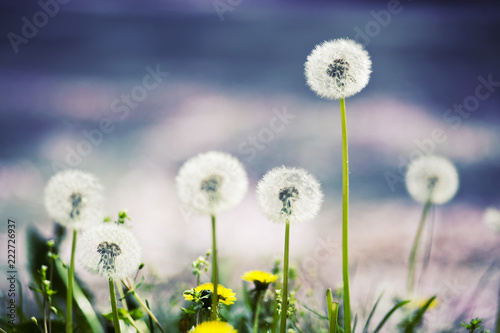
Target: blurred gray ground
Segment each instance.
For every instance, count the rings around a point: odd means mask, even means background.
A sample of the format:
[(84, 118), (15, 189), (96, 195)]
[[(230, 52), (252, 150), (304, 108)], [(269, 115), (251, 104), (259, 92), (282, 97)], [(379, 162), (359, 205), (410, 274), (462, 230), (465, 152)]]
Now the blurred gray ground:
[[(340, 121), (338, 102), (320, 100), (306, 86), (302, 66), (313, 47), (324, 40), (347, 36), (365, 42), (373, 62), (373, 75), (366, 89), (347, 101), (351, 174), (351, 253), (356, 272), (352, 289), (358, 307), (375, 291), (387, 286), (403, 293), (407, 256), (422, 206), (411, 201), (398, 177), (401, 164), (424, 149), (446, 156), (458, 165), (462, 187), (452, 202), (436, 209), (432, 264), (422, 281), (422, 294), (441, 293), (445, 309), (463, 301), (498, 254), (500, 238), (481, 223), (484, 209), (492, 205), (500, 209), (500, 115), (500, 93), (497, 87), (469, 113), (451, 113), (454, 105), (473, 101), (477, 86), (485, 80), (500, 81), (500, 6), (486, 3), (479, 6), (401, 1), (396, 12), (388, 15), (388, 2), (258, 2), (243, 0), (237, 5), (226, 7), (221, 20), (212, 1), (193, 0), (180, 2), (134, 1), (123, 2), (75, 1), (60, 6), (57, 13), (15, 53), (7, 34), (22, 35), (23, 17), (30, 21), (41, 8), (37, 2), (1, 1), (0, 6), (1, 38), (0, 56), (0, 209), (2, 219), (13, 218), (21, 225), (20, 240), (27, 225), (37, 225), (48, 237), (52, 225), (43, 207), (43, 187), (56, 166), (74, 166), (96, 174), (106, 187), (106, 208), (114, 216), (120, 208), (127, 208), (144, 249), (144, 261), (165, 279), (189, 270), (189, 262), (210, 246), (207, 219), (191, 216), (179, 208), (173, 180), (179, 167), (189, 157), (207, 150), (225, 150), (237, 156), (246, 166), (253, 186), (240, 207), (220, 217), (221, 256), (227, 258), (236, 286), (241, 272), (251, 268), (267, 269), (282, 250), (282, 226), (270, 223), (259, 213), (254, 197), (254, 185), (268, 169), (282, 164), (307, 168), (320, 179), (326, 195), (325, 207), (315, 221), (292, 227), (292, 256), (304, 271), (312, 269), (325, 286), (340, 283), (340, 215), (341, 193)], [(498, 283), (496, 272), (472, 306), (492, 324)], [(144, 99), (127, 108), (122, 96), (138, 92), (145, 76), (154, 69), (169, 73)], [(327, 259), (314, 253), (327, 240), (335, 250)], [(282, 120), (282, 130), (270, 132), (270, 123), (275, 116)], [(432, 132), (439, 128), (446, 137), (442, 142), (432, 141)], [(110, 120), (112, 129), (106, 134), (99, 124)], [(19, 260), (23, 261), (25, 245), (20, 241)], [(83, 133), (93, 133), (92, 140)]]

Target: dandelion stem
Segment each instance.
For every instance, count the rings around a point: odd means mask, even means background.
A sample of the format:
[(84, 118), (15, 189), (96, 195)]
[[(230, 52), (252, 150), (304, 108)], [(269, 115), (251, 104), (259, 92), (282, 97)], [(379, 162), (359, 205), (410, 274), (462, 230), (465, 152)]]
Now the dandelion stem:
[(112, 278), (109, 278), (109, 286), (111, 302), (113, 318), (114, 327), (115, 333), (121, 333), (117, 307), (116, 301), (115, 288), (114, 282)]
[(341, 97), (340, 102), (341, 113), (342, 133), (342, 158), (343, 168), (342, 166), (343, 174), (343, 213), (342, 236), (342, 254), (343, 276), (343, 293), (344, 315), (344, 333), (351, 333), (351, 315), (350, 300), (349, 277), (348, 245), (348, 219), (349, 197), (349, 178), (348, 155), (347, 126), (346, 116), (345, 99)]
[(259, 317), (261, 306), (261, 302), (265, 291), (263, 292), (262, 290), (258, 290), (257, 292), (256, 299), (256, 307), (254, 317), (253, 333), (258, 333), (259, 325)]
[(216, 220), (215, 215), (211, 215), (212, 225), (212, 281), (213, 285), (212, 302), (212, 320), (217, 320), (218, 296), (218, 277), (217, 254), (216, 231)]
[(407, 289), (408, 295), (412, 293), (414, 289), (415, 274), (415, 270), (417, 254), (421, 236), (424, 228), (428, 213), (430, 209), (432, 202), (429, 197), (424, 206), (422, 214), (417, 231), (412, 245), (412, 249), (410, 253), (409, 261), (408, 276), (407, 285)]
[(496, 333), (500, 333), (500, 288), (499, 286), (498, 293), (498, 299), (497, 312), (496, 325), (496, 329), (495, 331)]
[(72, 324), (72, 316), (73, 294), (74, 274), (75, 258), (75, 254), (77, 238), (77, 232), (76, 228), (73, 232), (72, 249), (71, 255), (70, 268), (68, 274), (68, 280), (67, 301), (66, 324), (66, 333), (73, 333)]
[(285, 235), (284, 256), (283, 281), (282, 291), (282, 299), (281, 316), (280, 333), (286, 333), (286, 323), (288, 308), (288, 279), (289, 267), (288, 269), (289, 263), (289, 244), (290, 224), (287, 218), (286, 225)]
[(136, 299), (149, 315), (153, 320), (156, 324), (162, 333), (166, 333), (165, 332), (163, 328), (160, 324), (155, 316), (149, 308), (136, 293), (134, 290), (133, 293), (132, 293)]
[(128, 311), (128, 308), (125, 296), (123, 292), (122, 286), (118, 283), (116, 286), (116, 287), (118, 291), (120, 301), (121, 299), (122, 306), (124, 309)]
[(166, 333), (165, 332), (163, 328), (160, 324), (155, 316), (149, 308), (147, 304), (143, 301), (135, 291), (134, 288), (128, 278), (127, 279), (128, 285), (122, 280), (123, 285), (129, 290), (136, 299), (141, 306), (148, 314), (151, 318), (156, 324), (162, 333)]
[(138, 333), (143, 333), (141, 329), (137, 326), (137, 322), (133, 319), (129, 312), (126, 312), (126, 316), (131, 325), (135, 328)]
[[(54, 263), (54, 259), (52, 255), (51, 254), (49, 261), (49, 277), (50, 285), (52, 286), (53, 279)], [(48, 331), (50, 333), (52, 333), (51, 320), (51, 315), (52, 309), (51, 305), (51, 301), (50, 298), (48, 303), (49, 311), (49, 319), (48, 326), (49, 324)], [(52, 246), (50, 249), (51, 253), (52, 251)]]
[(46, 291), (44, 287), (42, 287), (44, 291), (43, 298), (43, 312), (44, 328), (44, 332), (47, 333), (48, 333), (47, 324), (47, 317), (46, 312), (47, 314), (47, 309), (46, 305), (47, 305), (46, 295)]

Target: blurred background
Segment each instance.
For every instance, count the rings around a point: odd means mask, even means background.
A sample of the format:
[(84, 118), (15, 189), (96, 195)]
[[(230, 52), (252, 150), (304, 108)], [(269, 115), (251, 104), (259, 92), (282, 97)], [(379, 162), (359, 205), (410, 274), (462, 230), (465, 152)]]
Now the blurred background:
[[(250, 178), (250, 191), (238, 208), (219, 217), (218, 232), (223, 282), (238, 291), (242, 272), (253, 269), (270, 270), (274, 260), (282, 255), (284, 226), (267, 221), (256, 205), (255, 185), (268, 169), (282, 165), (304, 167), (321, 181), (325, 194), (325, 205), (316, 220), (291, 226), (291, 259), (322, 299), (325, 289), (341, 284), (341, 142), (339, 101), (320, 100), (305, 84), (303, 62), (317, 43), (346, 36), (363, 44), (371, 56), (374, 68), (370, 82), (362, 92), (347, 100), (351, 178), (350, 246), (353, 308), (362, 315), (382, 290), (386, 291), (385, 303), (404, 294), (409, 251), (423, 206), (411, 200), (402, 181), (408, 161), (425, 153), (441, 154), (455, 163), (460, 175), (460, 189), (453, 201), (433, 210), (432, 256), (427, 271), (420, 277), (419, 292), (423, 297), (437, 294), (441, 304), (427, 320), (431, 331), (450, 323), (457, 313), (484, 317), (488, 327), (493, 327), (498, 300), (499, 274), (494, 265), (500, 251), (500, 236), (482, 222), (486, 207), (500, 207), (500, 7), (494, 3), (398, 1), (275, 1), (221, 0), (154, 1), (1, 1), (0, 87), (0, 206), (2, 247), (6, 242), (7, 218), (17, 221), (17, 249), (19, 278), (28, 285), (26, 231), (31, 225), (50, 238), (54, 227), (43, 206), (43, 189), (48, 179), (60, 169), (76, 168), (95, 174), (105, 186), (106, 214), (113, 216), (126, 207), (142, 247), (146, 271), (161, 283), (183, 279), (191, 283), (191, 261), (211, 247), (209, 218), (194, 216), (180, 208), (174, 180), (180, 166), (193, 155), (214, 149), (233, 153), (245, 166)], [(78, 265), (77, 272), (88, 285), (106, 290), (106, 282), (93, 279)], [(68, 256), (68, 240), (63, 244), (62, 257)], [(7, 260), (2, 249), (1, 266), (5, 272)], [(4, 291), (8, 284), (2, 277), (0, 286)], [(106, 308), (105, 296), (96, 304)]]

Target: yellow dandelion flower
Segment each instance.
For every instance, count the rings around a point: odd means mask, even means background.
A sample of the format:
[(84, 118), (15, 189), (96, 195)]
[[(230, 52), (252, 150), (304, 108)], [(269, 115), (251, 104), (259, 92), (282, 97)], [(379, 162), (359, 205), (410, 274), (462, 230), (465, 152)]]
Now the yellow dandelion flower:
[[(188, 291), (184, 291), (184, 298), (189, 301), (197, 302), (202, 296), (203, 297), (202, 301), (204, 304), (207, 299), (207, 305), (210, 304), (210, 296), (214, 289), (212, 283), (206, 283), (199, 286)], [(217, 292), (218, 296), (220, 302), (224, 304), (229, 305), (233, 304), (236, 300), (235, 293), (230, 289), (226, 288), (218, 283)]]
[(244, 273), (244, 274), (241, 278), (246, 281), (253, 282), (255, 285), (256, 289), (260, 290), (264, 290), (267, 289), (268, 285), (276, 281), (278, 277), (276, 275), (269, 273), (261, 271), (251, 271)]
[(197, 326), (193, 332), (194, 333), (237, 333), (237, 330), (231, 325), (225, 322), (222, 322), (213, 321), (209, 322), (205, 322)]
[[(410, 303), (408, 303), (408, 307), (412, 309), (418, 309), (423, 307), (429, 300), (429, 298), (417, 298), (419, 297), (412, 299)], [(430, 304), (428, 308), (428, 310), (431, 310), (435, 308), (439, 305), (439, 302), (437, 298), (435, 298)]]

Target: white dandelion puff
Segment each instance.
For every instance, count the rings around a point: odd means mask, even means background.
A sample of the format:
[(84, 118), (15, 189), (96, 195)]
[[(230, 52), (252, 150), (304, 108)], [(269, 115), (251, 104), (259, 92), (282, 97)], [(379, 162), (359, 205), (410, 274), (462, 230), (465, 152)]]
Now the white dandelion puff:
[(297, 168), (289, 168), (282, 166), (268, 171), (259, 182), (257, 188), (257, 198), (260, 206), (264, 214), (271, 220), (277, 222), (300, 222), (309, 220), (316, 216), (320, 210), (323, 199), (323, 194), (319, 183), (316, 178), (303, 169)]
[(309, 87), (321, 97), (329, 99), (337, 99), (349, 97), (361, 91), (369, 82), (371, 70), (371, 61), (368, 53), (361, 45), (350, 39), (335, 39), (330, 41), (326, 41), (316, 46), (308, 57), (305, 66), (305, 74)]
[(500, 210), (497, 209), (492, 207), (488, 207), (490, 208), (487, 208), (484, 214), (483, 220), (488, 227), (489, 227), (496, 232), (500, 232)]
[(81, 229), (102, 221), (102, 187), (96, 177), (88, 173), (83, 172), (79, 170), (66, 170), (58, 173), (51, 177), (46, 186), (44, 196), (46, 209), (49, 215), (57, 222), (69, 227), (76, 229)]
[(78, 256), (84, 268), (93, 274), (97, 274), (104, 277), (115, 279), (122, 279), (135, 273), (141, 263), (141, 249), (133, 233), (127, 227), (113, 223), (104, 223), (86, 230), (80, 239), (78, 249)]
[(230, 154), (214, 151), (197, 155), (183, 164), (176, 178), (177, 189), (180, 200), (188, 209), (198, 214), (207, 214), (214, 215), (228, 210), (234, 207), (241, 202), (248, 188), (248, 180), (246, 172), (242, 164)]
[(458, 190), (459, 180), (458, 174), (454, 165), (447, 158), (433, 155), (418, 158), (409, 165), (406, 175), (406, 186), (409, 193), (416, 201), (424, 203), (429, 200), (434, 204), (443, 204), (452, 199)]

